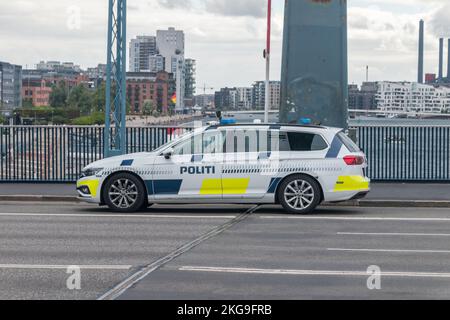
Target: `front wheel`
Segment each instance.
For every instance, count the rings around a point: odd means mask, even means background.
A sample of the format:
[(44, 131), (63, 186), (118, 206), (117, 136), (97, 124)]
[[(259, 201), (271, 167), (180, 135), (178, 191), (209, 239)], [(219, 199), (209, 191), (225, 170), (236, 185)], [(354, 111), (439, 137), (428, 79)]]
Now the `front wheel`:
[(141, 209), (146, 203), (146, 192), (143, 183), (134, 175), (127, 173), (118, 173), (109, 178), (105, 185), (104, 192), (104, 198), (105, 202), (111, 210), (118, 212), (122, 212), (126, 213), (135, 212)]
[(295, 214), (308, 214), (314, 211), (316, 207), (320, 204), (321, 197), (320, 186), (316, 180), (306, 175), (295, 175), (288, 178), (282, 182), (278, 190), (278, 198), (280, 203), (287, 212)]

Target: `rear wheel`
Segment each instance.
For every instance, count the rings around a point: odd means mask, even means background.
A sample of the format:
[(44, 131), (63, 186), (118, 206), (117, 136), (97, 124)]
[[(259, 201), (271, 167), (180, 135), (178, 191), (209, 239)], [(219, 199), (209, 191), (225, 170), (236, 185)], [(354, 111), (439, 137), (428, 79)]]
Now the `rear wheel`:
[(306, 175), (295, 175), (288, 178), (282, 182), (278, 190), (278, 198), (280, 203), (287, 212), (295, 214), (308, 214), (314, 211), (314, 210), (320, 203), (321, 197), (320, 186), (316, 180)]
[(134, 175), (127, 173), (118, 173), (109, 178), (104, 189), (104, 198), (105, 202), (111, 210), (118, 212), (126, 212), (124, 213), (139, 211), (146, 203), (146, 192), (143, 183)]

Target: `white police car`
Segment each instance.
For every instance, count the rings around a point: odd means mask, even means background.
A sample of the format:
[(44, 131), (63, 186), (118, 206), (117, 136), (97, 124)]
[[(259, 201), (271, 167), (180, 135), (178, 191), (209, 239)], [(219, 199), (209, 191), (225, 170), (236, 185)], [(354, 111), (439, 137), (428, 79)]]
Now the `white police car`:
[(363, 175), (366, 164), (365, 156), (352, 141), (341, 129), (317, 126), (251, 124), (253, 125), (213, 125), (195, 130), (151, 152), (132, 154), (97, 161), (86, 167), (77, 183), (77, 189), (81, 199), (90, 202), (108, 206), (112, 210), (122, 212), (133, 212), (156, 203), (166, 204), (203, 203), (263, 204), (280, 203), (288, 213), (306, 214), (312, 212), (321, 202), (337, 202), (364, 197), (369, 191), (370, 180)]

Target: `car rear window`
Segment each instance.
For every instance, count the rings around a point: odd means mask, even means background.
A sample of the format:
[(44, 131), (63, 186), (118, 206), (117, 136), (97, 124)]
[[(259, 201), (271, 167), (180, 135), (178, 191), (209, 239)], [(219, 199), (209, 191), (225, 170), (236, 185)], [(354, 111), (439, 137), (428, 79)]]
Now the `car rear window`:
[(350, 152), (360, 152), (360, 150), (358, 146), (343, 132), (342, 131), (337, 134), (338, 137), (341, 141), (346, 147)]
[(320, 151), (326, 149), (328, 146), (324, 139), (319, 135), (310, 133), (294, 132), (287, 132), (288, 137), (291, 151)]

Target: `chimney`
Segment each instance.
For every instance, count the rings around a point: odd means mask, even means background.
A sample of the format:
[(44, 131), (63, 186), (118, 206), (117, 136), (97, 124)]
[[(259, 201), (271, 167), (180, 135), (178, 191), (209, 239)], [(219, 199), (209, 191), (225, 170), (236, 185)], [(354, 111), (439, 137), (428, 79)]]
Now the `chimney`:
[(418, 76), (418, 83), (423, 83), (424, 62), (424, 20), (420, 20), (419, 35), (419, 47)]
[(450, 39), (448, 39), (448, 56), (447, 71), (447, 78), (450, 82)]
[(445, 39), (441, 38), (439, 40), (439, 66), (438, 79), (441, 80), (443, 79), (443, 56), (444, 44), (444, 40)]

